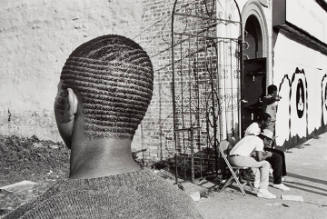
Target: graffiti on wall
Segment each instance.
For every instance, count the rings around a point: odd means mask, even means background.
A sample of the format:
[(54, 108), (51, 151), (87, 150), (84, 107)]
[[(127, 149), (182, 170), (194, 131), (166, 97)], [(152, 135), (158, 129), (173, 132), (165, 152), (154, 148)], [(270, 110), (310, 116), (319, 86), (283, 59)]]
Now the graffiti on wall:
[(327, 74), (326, 74), (322, 77), (321, 84), (321, 111), (322, 109), (321, 118), (321, 126), (323, 126), (327, 125)]
[(304, 87), (302, 79), (299, 79), (297, 84), (296, 93), (296, 107), (298, 118), (302, 118), (304, 113), (305, 98), (304, 97)]
[[(321, 80), (321, 127), (315, 129), (309, 133), (309, 114), (308, 110), (309, 108), (308, 89), (309, 89), (305, 72), (305, 70), (303, 69), (296, 68), (294, 72), (291, 76), (285, 74), (281, 81), (279, 85), (279, 92), (284, 94), (283, 98), (288, 99), (283, 102), (283, 104), (288, 104), (288, 112), (286, 113), (280, 113), (281, 117), (279, 119), (281, 124), (289, 124), (279, 133), (281, 138), (283, 138), (280, 142), (282, 147), (283, 145), (286, 148), (291, 147), (305, 140), (312, 135), (313, 135), (327, 124), (327, 75), (325, 74)], [(286, 119), (282, 116), (288, 116), (288, 123), (284, 120)], [(287, 106), (283, 106), (279, 106), (279, 108), (283, 107), (283, 110), (285, 110)], [(311, 106), (310, 106), (312, 110), (316, 106)]]

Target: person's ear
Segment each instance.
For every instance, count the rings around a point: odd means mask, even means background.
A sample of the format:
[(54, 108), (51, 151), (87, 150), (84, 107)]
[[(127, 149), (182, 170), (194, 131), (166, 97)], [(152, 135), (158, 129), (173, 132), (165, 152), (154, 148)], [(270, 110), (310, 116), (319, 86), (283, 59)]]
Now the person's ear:
[(75, 117), (76, 113), (77, 113), (78, 105), (78, 101), (77, 97), (75, 93), (71, 88), (67, 88), (68, 94), (69, 111), (70, 118), (71, 117)]
[(59, 83), (58, 90), (58, 91), (55, 102), (55, 116), (58, 129), (59, 132), (65, 143), (68, 148), (71, 148), (71, 142), (74, 129), (75, 117), (77, 116), (78, 106), (78, 99), (76, 95), (72, 89), (71, 88), (63, 89)]
[(57, 123), (67, 123), (72, 121), (75, 119), (75, 115), (77, 112), (78, 104), (78, 100), (76, 95), (72, 89), (70, 88), (64, 89), (60, 86), (59, 86), (57, 95), (55, 101), (55, 106), (54, 104), (55, 110), (55, 114)]

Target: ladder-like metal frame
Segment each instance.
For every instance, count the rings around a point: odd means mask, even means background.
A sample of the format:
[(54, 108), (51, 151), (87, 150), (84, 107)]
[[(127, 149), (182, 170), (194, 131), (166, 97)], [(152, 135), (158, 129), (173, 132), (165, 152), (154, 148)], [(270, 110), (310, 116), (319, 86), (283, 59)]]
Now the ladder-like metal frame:
[[(214, 58), (218, 56), (217, 47), (218, 40), (229, 40), (230, 44), (235, 43), (238, 45), (239, 55), (239, 74), (242, 74), (243, 69), (242, 52), (243, 39), (242, 20), (240, 10), (236, 0), (233, 0), (237, 8), (240, 19), (239, 21), (229, 20), (217, 18), (214, 8), (217, 4), (216, 0), (175, 0), (172, 11), (171, 28), (171, 53), (172, 81), (171, 86), (172, 94), (173, 116), (174, 141), (175, 145), (175, 175), (177, 184), (178, 173), (177, 169), (178, 155), (183, 151), (190, 151), (191, 167), (191, 180), (194, 180), (194, 152), (199, 149), (201, 143), (206, 137), (206, 147), (215, 150), (215, 170), (218, 174), (218, 164), (217, 159), (220, 152), (217, 148), (219, 148), (219, 143), (218, 138), (221, 140), (217, 133), (218, 126), (217, 122), (220, 106), (217, 91), (217, 73), (218, 59)], [(214, 36), (209, 35), (217, 26), (219, 22), (239, 24), (241, 36), (238, 38), (231, 38), (214, 35)], [(205, 81), (201, 82), (199, 72), (204, 70), (199, 67), (198, 61), (201, 59), (200, 54), (204, 56), (206, 71)], [(206, 105), (203, 112), (200, 113), (200, 96), (204, 94), (200, 92), (200, 86), (204, 84), (206, 96)], [(201, 134), (201, 116), (206, 118), (206, 135)], [(175, 29), (175, 22), (183, 23), (184, 28)], [(191, 102), (187, 105), (183, 104), (188, 97), (190, 102), (194, 99), (198, 100), (195, 104)], [(235, 175), (227, 159), (223, 157), (231, 172)], [(209, 51), (216, 48), (216, 53), (213, 57)], [(195, 30), (189, 31), (187, 29), (191, 25), (195, 26)], [(180, 92), (178, 95), (176, 85), (179, 85)], [(194, 91), (187, 89), (191, 87), (194, 87)], [(183, 7), (177, 8), (180, 3)], [(238, 116), (240, 120), (240, 108)], [(178, 71), (177, 65), (181, 66)], [(211, 8), (207, 5), (212, 4)], [(240, 89), (241, 84), (237, 85)], [(194, 20), (200, 24), (194, 23)], [(202, 42), (201, 46), (199, 42)], [(201, 5), (201, 7), (196, 6)]]

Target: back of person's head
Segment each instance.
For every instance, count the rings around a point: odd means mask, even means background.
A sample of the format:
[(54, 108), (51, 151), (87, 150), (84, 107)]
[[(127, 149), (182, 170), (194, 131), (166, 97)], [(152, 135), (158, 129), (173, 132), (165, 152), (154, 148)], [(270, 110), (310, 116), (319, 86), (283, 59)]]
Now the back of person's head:
[(133, 138), (134, 133), (145, 114), (152, 97), (153, 87), (153, 68), (150, 59), (145, 51), (136, 43), (125, 37), (117, 35), (104, 35), (89, 41), (81, 45), (72, 52), (65, 64), (61, 73), (62, 89), (66, 89), (70, 88), (76, 93), (84, 116), (85, 134), (92, 138), (104, 137), (123, 138)]
[(268, 90), (268, 94), (272, 94), (277, 91), (277, 86), (272, 84), (273, 85), (269, 85), (267, 89)]
[(256, 121), (260, 123), (261, 122), (266, 121), (270, 118), (272, 117), (268, 114), (264, 112), (260, 112), (257, 114)]
[(260, 111), (261, 112), (257, 113), (256, 117), (256, 121), (258, 124), (260, 128), (261, 129), (266, 128), (270, 120), (271, 116), (268, 114), (264, 112)]

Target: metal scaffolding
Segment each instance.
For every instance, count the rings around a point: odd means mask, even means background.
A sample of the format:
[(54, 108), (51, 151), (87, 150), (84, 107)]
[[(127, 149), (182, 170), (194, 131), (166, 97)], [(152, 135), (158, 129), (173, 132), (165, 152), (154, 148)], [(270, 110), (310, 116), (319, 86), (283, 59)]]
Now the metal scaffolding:
[[(236, 1), (234, 1), (236, 9), (240, 19), (237, 21), (218, 17), (217, 13), (218, 1), (214, 0), (176, 0), (173, 7), (171, 25), (171, 37), (172, 93), (175, 151), (175, 168), (176, 182), (178, 177), (193, 180), (197, 177), (201, 177), (211, 174), (217, 174), (219, 169), (218, 160), (219, 153), (218, 152), (219, 143), (224, 137), (222, 133), (226, 125), (222, 123), (222, 118), (226, 112), (225, 104), (221, 104), (223, 94), (222, 91), (226, 90), (224, 83), (226, 74), (231, 74), (240, 75), (242, 68), (242, 23), (239, 8)], [(230, 37), (220, 33), (219, 26), (229, 24), (237, 25), (241, 34), (236, 37)], [(223, 67), (221, 61), (220, 57), (224, 57), (225, 62), (229, 64)], [(240, 89), (240, 84), (238, 79), (237, 88), (233, 88), (233, 84), (227, 89)], [(230, 69), (222, 70), (226, 68)]]

